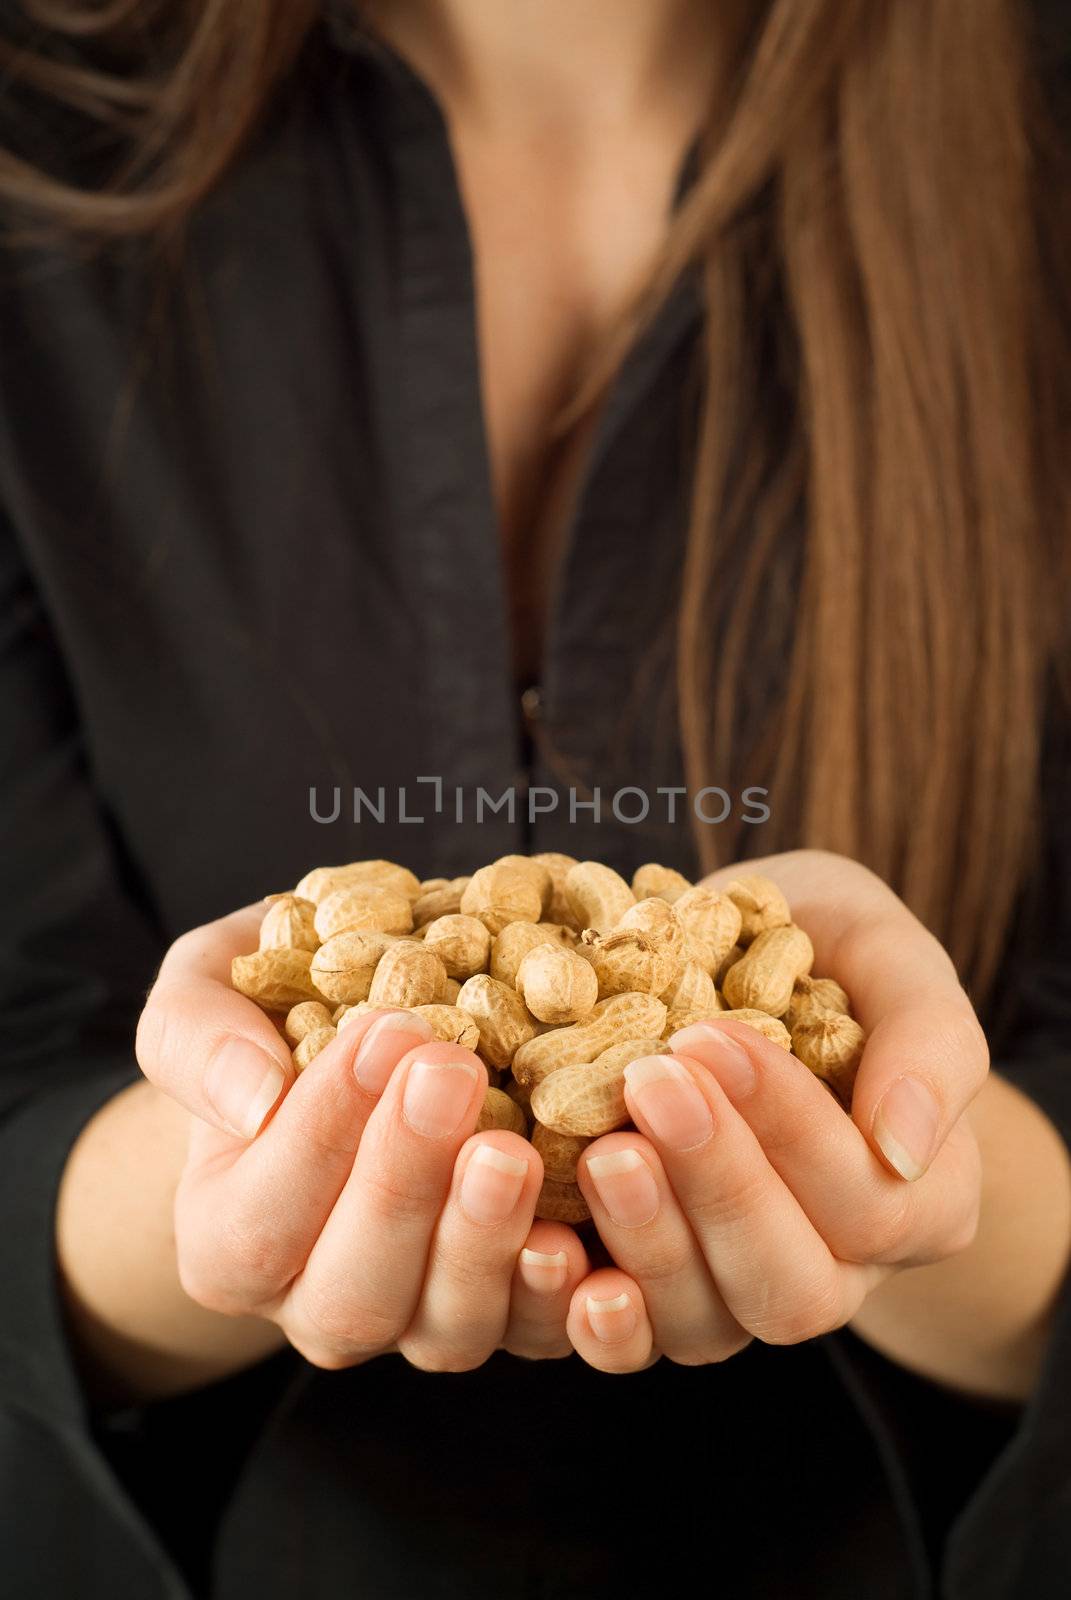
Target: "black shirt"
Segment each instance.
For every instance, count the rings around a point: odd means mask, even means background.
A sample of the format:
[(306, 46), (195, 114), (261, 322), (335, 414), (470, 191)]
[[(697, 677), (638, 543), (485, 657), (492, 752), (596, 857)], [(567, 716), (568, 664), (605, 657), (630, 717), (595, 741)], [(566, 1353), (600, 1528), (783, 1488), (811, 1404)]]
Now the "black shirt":
[[(143, 992), (167, 943), (182, 930), (292, 881), (317, 862), (389, 855), (428, 875), (457, 873), (509, 850), (562, 849), (629, 867), (652, 857), (695, 871), (691, 831), (664, 803), (638, 824), (614, 816), (610, 797), (627, 784), (653, 795), (684, 783), (671, 710), (672, 621), (680, 564), (699, 300), (686, 280), (630, 355), (604, 411), (565, 548), (538, 687), (523, 718), (511, 677), (501, 563), (480, 406), (469, 237), (442, 117), (427, 89), (394, 56), (357, 39), (337, 15), (320, 26), (252, 148), (196, 217), (182, 277), (163, 284), (140, 246), (4, 257), (0, 279), (0, 668), (3, 858), (0, 1412), (7, 1596), (291, 1595), (587, 1597), (721, 1585), (730, 1595), (1041, 1600), (1066, 1593), (1071, 1572), (1071, 1455), (1062, 1426), (1071, 1362), (1071, 1306), (1061, 1307), (1045, 1374), (1025, 1412), (970, 1404), (898, 1371), (846, 1333), (789, 1350), (755, 1346), (722, 1366), (607, 1378), (571, 1361), (527, 1364), (501, 1354), (475, 1374), (429, 1377), (390, 1357), (345, 1374), (320, 1374), (289, 1354), (192, 1398), (113, 1418), (90, 1416), (62, 1326), (51, 1247), (55, 1188), (73, 1138), (96, 1107), (136, 1075), (130, 1046)], [(1053, 725), (1036, 897), (1003, 975), (997, 1064), (1071, 1131), (1067, 941), (1071, 912), (1067, 728)], [(516, 801), (475, 821), (479, 792)], [(783, 584), (795, 552), (783, 550), (768, 581)], [(770, 639), (766, 683), (776, 679), (779, 641)]]

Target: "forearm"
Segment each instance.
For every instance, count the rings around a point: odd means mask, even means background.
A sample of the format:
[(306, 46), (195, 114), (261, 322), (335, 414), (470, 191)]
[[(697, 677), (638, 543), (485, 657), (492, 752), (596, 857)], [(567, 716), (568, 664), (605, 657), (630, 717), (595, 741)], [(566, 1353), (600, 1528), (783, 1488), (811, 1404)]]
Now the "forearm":
[(893, 1360), (926, 1376), (966, 1392), (1001, 1398), (1023, 1399), (1034, 1386), (1046, 1343), (1053, 1305), (1071, 1258), (1071, 1166), (1064, 1141), (1036, 1105), (993, 1074), (970, 1110), (982, 1154), (983, 1186), (979, 1231), (970, 1248), (944, 1262), (897, 1273), (869, 1297), (852, 1323), (853, 1330)]
[(57, 1202), (57, 1255), (67, 1315), (79, 1362), (96, 1399), (111, 1402), (152, 1399), (203, 1385), (256, 1362), (284, 1345), (283, 1337), (273, 1325), (258, 1318), (230, 1318), (201, 1308), (184, 1293), (178, 1275), (173, 1220), (174, 1196), (186, 1151), (189, 1114), (146, 1083), (138, 1083), (109, 1102), (89, 1123), (71, 1152)]

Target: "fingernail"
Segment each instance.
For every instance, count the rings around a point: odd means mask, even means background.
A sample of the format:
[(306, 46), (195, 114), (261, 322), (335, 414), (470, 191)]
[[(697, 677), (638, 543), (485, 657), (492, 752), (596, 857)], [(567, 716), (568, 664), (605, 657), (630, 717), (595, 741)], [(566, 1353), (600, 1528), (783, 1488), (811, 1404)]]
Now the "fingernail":
[(566, 1282), (568, 1267), (567, 1257), (564, 1251), (553, 1254), (543, 1254), (526, 1248), (521, 1251), (518, 1263), (519, 1274), (528, 1289), (537, 1294), (552, 1295), (559, 1292)]
[(637, 1323), (636, 1313), (627, 1294), (623, 1293), (615, 1298), (601, 1299), (590, 1296), (586, 1297), (586, 1306), (589, 1322), (597, 1338), (604, 1343), (617, 1343), (628, 1339), (634, 1331)]
[(428, 1062), (417, 1060), (411, 1064), (406, 1079), (403, 1100), (403, 1117), (413, 1131), (433, 1139), (447, 1137), (456, 1131), (470, 1106), (478, 1070), (475, 1065), (460, 1061)]
[(261, 1049), (250, 1041), (232, 1036), (217, 1051), (207, 1070), (204, 1082), (204, 1092), (210, 1104), (229, 1129), (242, 1139), (253, 1140), (287, 1083), (283, 1070)]
[(691, 1025), (675, 1032), (669, 1039), (670, 1048), (678, 1054), (692, 1056), (713, 1072), (724, 1091), (734, 1101), (743, 1100), (755, 1090), (757, 1080), (755, 1069), (749, 1053), (736, 1039), (719, 1027), (701, 1023)]
[(384, 1090), (395, 1067), (403, 1054), (412, 1046), (403, 1042), (406, 1035), (416, 1042), (430, 1042), (434, 1033), (424, 1018), (410, 1012), (398, 1011), (387, 1013), (371, 1024), (362, 1038), (354, 1060), (354, 1070), (358, 1083), (367, 1093), (380, 1094)]
[(653, 1173), (641, 1154), (633, 1148), (625, 1148), (608, 1154), (591, 1156), (586, 1163), (586, 1169), (612, 1222), (626, 1228), (640, 1227), (652, 1220), (659, 1209), (659, 1192)]
[(483, 1144), (476, 1149), (465, 1168), (460, 1188), (460, 1204), (470, 1220), (483, 1225), (495, 1225), (504, 1222), (512, 1213), (520, 1196), (528, 1170), (527, 1162), (503, 1152), (494, 1146)]
[(630, 1099), (636, 1105), (655, 1138), (673, 1150), (684, 1151), (696, 1148), (706, 1142), (713, 1132), (713, 1120), (707, 1103), (685, 1068), (670, 1056), (652, 1056), (638, 1059), (625, 1068), (625, 1077)]
[(922, 1176), (930, 1163), (936, 1142), (940, 1117), (939, 1108), (933, 1095), (926, 1085), (912, 1076), (906, 1075), (896, 1080), (885, 1093), (878, 1105), (873, 1122), (873, 1133), (875, 1140), (889, 1164), (906, 1180), (913, 1181)]

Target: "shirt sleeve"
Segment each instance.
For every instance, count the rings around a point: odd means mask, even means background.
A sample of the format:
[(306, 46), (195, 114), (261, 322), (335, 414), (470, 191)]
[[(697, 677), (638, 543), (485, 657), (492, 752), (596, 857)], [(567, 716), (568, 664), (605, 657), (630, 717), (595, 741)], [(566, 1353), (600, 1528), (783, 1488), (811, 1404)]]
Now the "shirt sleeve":
[[(116, 1487), (92, 1438), (89, 1414), (64, 1326), (54, 1247), (55, 1199), (70, 1147), (98, 1107), (138, 1076), (132, 1049), (135, 1020), (164, 943), (146, 908), (139, 903), (106, 811), (94, 796), (91, 759), (80, 733), (78, 711), (58, 646), (11, 528), (0, 518), (0, 853), (0, 1284), (0, 1446), (10, 1533), (4, 1565), (14, 1593), (76, 1593), (79, 1563), (92, 1550), (148, 1597), (181, 1590), (147, 1527)], [(47, 1507), (64, 1495), (64, 1537), (58, 1540)]]

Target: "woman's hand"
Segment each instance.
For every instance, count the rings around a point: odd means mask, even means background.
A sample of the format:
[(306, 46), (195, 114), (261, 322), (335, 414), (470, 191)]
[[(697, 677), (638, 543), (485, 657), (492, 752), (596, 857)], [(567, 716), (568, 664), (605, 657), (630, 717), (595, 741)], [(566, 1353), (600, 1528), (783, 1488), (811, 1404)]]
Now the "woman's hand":
[(254, 947), (262, 908), (252, 907), (183, 936), (166, 957), (138, 1028), (138, 1061), (153, 1084), (193, 1112), (188, 1159), (176, 1195), (175, 1228), (180, 1279), (188, 1296), (211, 1311), (269, 1319), (313, 1364), (341, 1368), (393, 1349), (432, 1371), (477, 1367), (499, 1346), (532, 1358), (568, 1354), (565, 1319), (573, 1290), (588, 1269), (584, 1250), (573, 1230), (532, 1218), (543, 1172), (537, 1152), (523, 1138), (498, 1130), (472, 1136), (488, 1079), (479, 1058), (458, 1046), (433, 1041), (424, 1019), (402, 1012), (372, 1014), (347, 1027), (295, 1080), (288, 1046), (270, 1019), (228, 985), (231, 957)]
[[(964, 1113), (987, 1077), (987, 1049), (982, 1031), (944, 950), (882, 882), (855, 862), (821, 852), (798, 852), (747, 865), (779, 883), (815, 946), (815, 972), (840, 982), (868, 1036), (849, 1117), (801, 1062), (744, 1025), (715, 1019), (675, 1034), (668, 1054), (634, 1063), (627, 1069), (629, 1111), (640, 1132), (608, 1135), (586, 1149), (577, 1176), (616, 1268), (593, 1274), (576, 1290), (568, 1324), (574, 1345), (590, 1363), (604, 1370), (635, 1370), (662, 1353), (683, 1364), (721, 1361), (755, 1338), (778, 1345), (803, 1341), (848, 1323), (874, 1288), (901, 1268), (936, 1262), (964, 1249), (973, 1240), (979, 1214), (980, 1164), (976, 1140)], [(715, 888), (734, 874), (730, 868), (709, 880)]]

